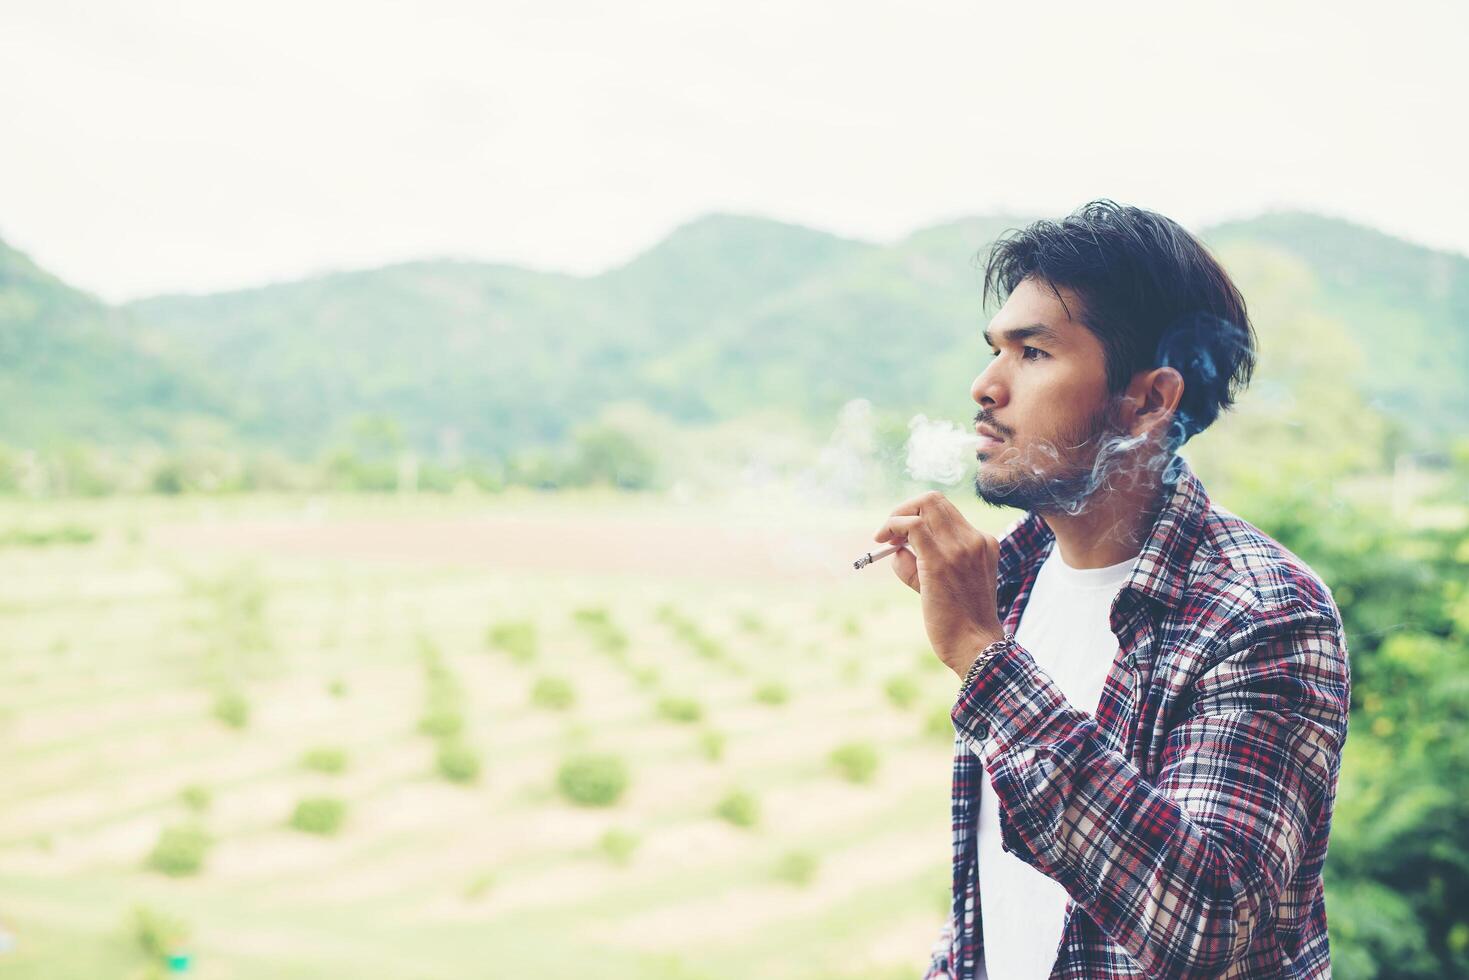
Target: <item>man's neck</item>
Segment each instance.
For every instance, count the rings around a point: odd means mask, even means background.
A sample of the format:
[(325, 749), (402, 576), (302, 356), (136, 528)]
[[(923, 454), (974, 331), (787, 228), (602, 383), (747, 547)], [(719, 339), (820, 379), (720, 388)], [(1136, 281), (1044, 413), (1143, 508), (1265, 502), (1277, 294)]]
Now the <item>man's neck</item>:
[(1062, 512), (1041, 512), (1041, 516), (1053, 533), (1062, 558), (1068, 566), (1080, 569), (1099, 568), (1117, 564), (1134, 557), (1141, 551), (1165, 501), (1161, 482), (1155, 478), (1125, 490), (1107, 490), (1097, 493), (1083, 512), (1075, 515)]

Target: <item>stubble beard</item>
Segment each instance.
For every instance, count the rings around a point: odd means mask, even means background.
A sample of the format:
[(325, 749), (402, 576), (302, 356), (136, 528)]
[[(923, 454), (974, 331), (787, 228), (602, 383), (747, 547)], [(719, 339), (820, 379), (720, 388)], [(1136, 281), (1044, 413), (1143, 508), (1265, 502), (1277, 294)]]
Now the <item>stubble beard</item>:
[(1116, 423), (1118, 401), (1112, 398), (1077, 430), (1015, 450), (1007, 444), (989, 453), (990, 460), (980, 466), (974, 481), (976, 496), (987, 504), (998, 507), (1012, 507), (1041, 514), (1062, 513), (1074, 515), (1084, 512), (1098, 491), (1106, 486), (1129, 442)]

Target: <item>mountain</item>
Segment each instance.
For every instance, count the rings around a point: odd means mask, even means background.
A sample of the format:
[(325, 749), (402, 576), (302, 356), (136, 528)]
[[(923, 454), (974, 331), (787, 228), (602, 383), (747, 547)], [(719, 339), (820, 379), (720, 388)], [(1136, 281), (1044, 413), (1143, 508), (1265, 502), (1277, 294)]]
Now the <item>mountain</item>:
[(1342, 322), (1361, 349), (1370, 354), (1372, 368), (1363, 378), (1365, 400), (1391, 415), (1424, 426), (1436, 436), (1469, 431), (1469, 268), (1469, 257), (1427, 248), (1357, 224), (1302, 212), (1278, 212), (1209, 229), (1207, 239), (1222, 248), (1276, 249), (1303, 261), (1315, 276), (1314, 304), (1319, 311)]
[(22, 253), (0, 241), (0, 407), (0, 440), (18, 445), (167, 441), (180, 425), (192, 420), (221, 421), (226, 411), (225, 401), (200, 377), (183, 370), (139, 341), (136, 321), (127, 311), (111, 308), (44, 271)]
[[(689, 223), (626, 264), (591, 277), (464, 261), (421, 261), (200, 296), (160, 296), (113, 309), (51, 277), (12, 249), (0, 248), (0, 387), (10, 408), (0, 420), (0, 442), (27, 446), (61, 439), (115, 442), (168, 439), (186, 420), (204, 418), (228, 426), (229, 438), (311, 456), (347, 436), (363, 417), (392, 421), (406, 442), (430, 454), (453, 447), (474, 454), (501, 454), (560, 441), (613, 403), (640, 403), (681, 422), (698, 424), (762, 413), (828, 429), (839, 406), (858, 396), (891, 413), (964, 415), (969, 384), (985, 357), (979, 334), (992, 311), (980, 307), (980, 259), (994, 237), (1029, 220), (1020, 214), (972, 217), (923, 229), (893, 244), (866, 243), (756, 216), (711, 215)], [(1346, 427), (1368, 412), (1394, 418), (1411, 445), (1431, 445), (1469, 426), (1469, 260), (1316, 214), (1279, 212), (1205, 229), (1201, 234), (1237, 277), (1262, 337), (1262, 362), (1248, 401), (1270, 417), (1311, 420), (1326, 413)]]
[(746, 323), (753, 308), (877, 247), (791, 225), (747, 217), (716, 215), (690, 223), (630, 262), (601, 276), (581, 278), (472, 263), (422, 262), (200, 297), (162, 297), (133, 303), (129, 311), (150, 326), (150, 339), (196, 369), (229, 366), (221, 375), (240, 405), (247, 434), (305, 452), (341, 436), (356, 415), (386, 415), (397, 421), (409, 442), (430, 451), (450, 441), (478, 453), (500, 453), (561, 439), (576, 422), (591, 420), (607, 402), (637, 401), (684, 421), (708, 421), (720, 414), (702, 390), (710, 378), (687, 375), (678, 360), (699, 348), (706, 323)]

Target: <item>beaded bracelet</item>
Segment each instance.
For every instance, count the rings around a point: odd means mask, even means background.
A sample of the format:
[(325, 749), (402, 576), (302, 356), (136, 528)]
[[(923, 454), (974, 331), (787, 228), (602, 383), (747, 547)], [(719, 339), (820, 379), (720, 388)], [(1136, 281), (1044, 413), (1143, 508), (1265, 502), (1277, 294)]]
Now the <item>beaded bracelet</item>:
[(1014, 634), (1006, 633), (1002, 639), (994, 641), (981, 651), (968, 670), (959, 689), (961, 694), (966, 690), (979, 672), (999, 653), (1014, 643)]

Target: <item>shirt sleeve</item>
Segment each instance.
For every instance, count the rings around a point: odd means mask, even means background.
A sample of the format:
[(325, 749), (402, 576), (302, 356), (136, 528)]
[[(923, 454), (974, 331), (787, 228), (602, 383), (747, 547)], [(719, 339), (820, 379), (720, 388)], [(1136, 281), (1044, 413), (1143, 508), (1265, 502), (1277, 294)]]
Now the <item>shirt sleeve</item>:
[(1339, 619), (1303, 609), (1242, 630), (1211, 656), (1168, 732), (1156, 782), (1149, 782), (1128, 759), (1107, 747), (1092, 716), (1074, 707), (1022, 646), (1012, 645), (993, 660), (961, 695), (952, 712), (955, 728), (979, 745), (998, 801), (1003, 847), (1055, 880), (1150, 977), (1217, 977), (1245, 955), (1257, 935), (1273, 927), (1278, 899), (1294, 876), (1326, 803), (1334, 795), (1349, 706), (1349, 667)]
[(952, 913), (945, 921), (930, 952), (930, 964), (920, 980), (952, 980), (950, 965), (950, 952), (953, 933)]

